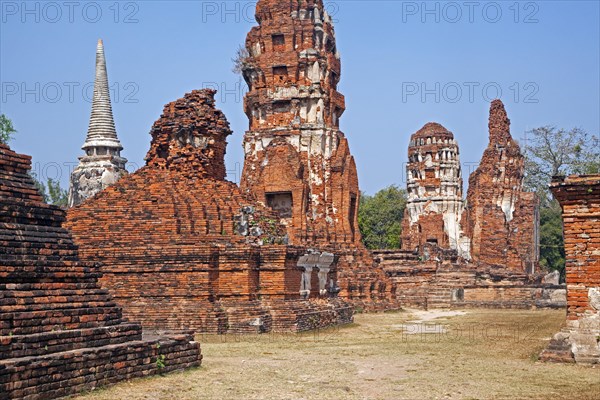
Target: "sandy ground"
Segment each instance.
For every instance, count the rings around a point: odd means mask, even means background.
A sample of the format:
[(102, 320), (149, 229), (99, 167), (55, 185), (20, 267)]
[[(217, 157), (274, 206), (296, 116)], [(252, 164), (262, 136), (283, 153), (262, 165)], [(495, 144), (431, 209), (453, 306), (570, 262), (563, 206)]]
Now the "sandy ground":
[(411, 399), (600, 399), (600, 369), (573, 365), (542, 364), (535, 360), (539, 352), (564, 321), (564, 311), (517, 311), (511, 310), (423, 311), (413, 310), (409, 312), (356, 315), (355, 325), (299, 335), (223, 336), (198, 336), (204, 356), (203, 366), (195, 370), (119, 384), (111, 388), (96, 390), (77, 399), (81, 400), (154, 399)]

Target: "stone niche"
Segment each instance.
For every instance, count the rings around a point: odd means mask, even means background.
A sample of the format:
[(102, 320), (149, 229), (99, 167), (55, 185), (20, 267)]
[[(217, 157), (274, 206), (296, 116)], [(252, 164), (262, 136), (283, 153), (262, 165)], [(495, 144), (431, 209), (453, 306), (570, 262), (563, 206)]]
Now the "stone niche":
[[(121, 308), (115, 304), (113, 297), (97, 282), (102, 275), (98, 269), (94, 257), (80, 261), (78, 249), (69, 233), (63, 226), (65, 212), (59, 208), (45, 204), (28, 173), (31, 167), (31, 158), (11, 151), (7, 146), (0, 144), (0, 399), (49, 399), (67, 396), (121, 381), (198, 366), (201, 361), (200, 349), (190, 332), (155, 335), (143, 332), (141, 324), (123, 319)], [(158, 368), (157, 359), (163, 359), (164, 368)]]
[(268, 207), (269, 207), (278, 213), (281, 218), (291, 218), (293, 210), (293, 196), (291, 192), (285, 192), (281, 193), (266, 193), (265, 195), (267, 202)]
[[(353, 309), (328, 290), (322, 293), (318, 284), (306, 295), (300, 295), (303, 273), (297, 262), (308, 250), (303, 246), (289, 246), (286, 228), (280, 221), (281, 216), (268, 207), (243, 194), (235, 184), (225, 180), (225, 164), (226, 138), (232, 133), (224, 114), (214, 106), (214, 90), (198, 90), (187, 94), (182, 98), (166, 105), (162, 115), (151, 128), (152, 141), (145, 166), (83, 204), (68, 211), (68, 221), (83, 258), (102, 262), (104, 275), (101, 281), (124, 307), (124, 315), (151, 329), (190, 329), (197, 332), (220, 333), (258, 333), (272, 331), (295, 331), (351, 322)], [(304, 198), (287, 187), (268, 191), (272, 207), (289, 214)], [(338, 264), (333, 264), (328, 272), (327, 280), (338, 281)]]
[(554, 362), (574, 362), (586, 364), (600, 364), (600, 229), (600, 175), (585, 175), (556, 178), (551, 185), (552, 192), (561, 205), (563, 213), (564, 236), (566, 260), (567, 308), (567, 319), (565, 328), (555, 336), (541, 355), (540, 360)]

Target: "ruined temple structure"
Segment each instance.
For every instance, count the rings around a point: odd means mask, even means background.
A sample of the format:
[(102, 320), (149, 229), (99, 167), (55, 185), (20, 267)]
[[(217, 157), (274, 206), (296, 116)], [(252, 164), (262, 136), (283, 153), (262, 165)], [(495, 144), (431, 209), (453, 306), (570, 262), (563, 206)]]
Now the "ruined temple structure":
[(239, 64), (249, 89), (245, 97), (244, 108), (249, 121), (249, 128), (244, 137), (245, 162), (241, 182), (242, 191), (277, 212), (286, 228), (290, 244), (326, 248), (338, 258), (341, 296), (358, 301), (384, 300), (390, 298), (392, 289), (384, 274), (373, 265), (373, 259), (363, 246), (357, 220), (360, 194), (355, 162), (349, 150), (348, 141), (339, 128), (339, 120), (345, 110), (345, 97), (336, 90), (341, 74), (341, 63), (331, 18), (325, 11), (321, 0), (295, 0), (291, 1), (259, 0), (256, 9), (256, 19), (259, 25), (251, 29), (246, 40), (247, 56), (240, 59)]
[(491, 103), (489, 122), (489, 142), (478, 167), (470, 176), (466, 207), (463, 216), (463, 226), (470, 241), (470, 254), (473, 261), (481, 264), (498, 266), (531, 274), (535, 272), (539, 257), (539, 211), (538, 200), (534, 193), (523, 191), (524, 165), (524, 157), (517, 142), (510, 135), (510, 121), (501, 100), (495, 100)]
[(123, 318), (121, 309), (106, 290), (100, 287), (98, 279), (101, 275), (93, 259), (83, 263), (79, 259), (78, 250), (69, 233), (63, 226), (65, 212), (59, 208), (45, 204), (30, 175), (31, 158), (14, 152), (6, 145), (0, 144), (0, 399), (51, 399), (70, 395), (120, 381), (197, 366), (201, 359), (199, 345), (190, 333), (165, 334), (158, 336), (146, 334), (139, 323), (129, 322)]
[(427, 242), (443, 248), (456, 250), (459, 255), (467, 259), (469, 258), (469, 241), (462, 233), (460, 222), (463, 210), (462, 187), (463, 183), (458, 145), (452, 133), (438, 123), (429, 123), (411, 136), (408, 150), (407, 179), (407, 203), (402, 230), (402, 249), (420, 251)]
[(165, 106), (163, 113), (151, 129), (152, 142), (143, 168), (125, 177), (93, 198), (68, 211), (68, 224), (84, 258), (103, 262), (101, 282), (124, 308), (125, 316), (142, 322), (145, 327), (156, 329), (192, 329), (197, 332), (219, 333), (238, 332), (299, 331), (352, 321), (353, 308), (336, 298), (337, 264), (329, 253), (286, 245), (286, 232), (275, 212), (246, 198), (235, 184), (225, 180), (224, 156), (230, 129), (224, 114), (215, 108), (213, 90), (196, 90)]
[(517, 144), (511, 137), (509, 127), (510, 123), (501, 100), (494, 100), (491, 105), (489, 124), (489, 144), (477, 169), (470, 177), (466, 203), (462, 197), (462, 182), (458, 146), (451, 132), (437, 123), (428, 123), (410, 138), (407, 187), (408, 199), (403, 225), (403, 250), (376, 251), (375, 256), (396, 287), (396, 297), (404, 305), (435, 308), (452, 307), (535, 308), (547, 307), (558, 308), (566, 306), (566, 293), (564, 285), (546, 280), (536, 269), (538, 258), (538, 203), (534, 194), (523, 191), (524, 159)]
[(589, 364), (600, 364), (600, 175), (585, 175), (554, 178), (550, 189), (561, 205), (563, 214), (565, 251), (566, 255), (567, 313), (566, 327), (554, 337), (541, 355), (541, 360), (555, 362), (573, 362)]
[(121, 156), (122, 146), (117, 136), (112, 111), (103, 42), (99, 40), (97, 45), (96, 56), (96, 68), (92, 110), (86, 139), (82, 148), (86, 154), (79, 158), (79, 166), (71, 173), (68, 200), (69, 207), (76, 205), (99, 192), (117, 181), (127, 173), (125, 167), (127, 160)]

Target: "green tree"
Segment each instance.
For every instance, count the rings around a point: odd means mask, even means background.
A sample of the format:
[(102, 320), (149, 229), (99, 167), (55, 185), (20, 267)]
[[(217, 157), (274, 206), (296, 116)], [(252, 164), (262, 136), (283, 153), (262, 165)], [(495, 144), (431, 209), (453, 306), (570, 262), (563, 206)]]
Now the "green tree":
[(525, 159), (525, 187), (536, 192), (540, 199), (540, 265), (548, 270), (558, 270), (564, 278), (565, 259), (561, 210), (559, 205), (553, 198), (549, 188), (552, 177), (574, 174), (600, 173), (600, 143), (597, 135), (590, 135), (582, 129), (574, 128), (570, 130), (560, 129), (550, 126), (543, 126), (527, 132), (527, 140), (524, 147)]
[(372, 196), (366, 195), (361, 195), (358, 218), (359, 226), (365, 246), (370, 249), (391, 249), (400, 247), (401, 224), (406, 204), (406, 192), (395, 185), (391, 185)]
[(14, 128), (11, 120), (7, 118), (4, 114), (0, 114), (0, 143), (4, 144), (8, 144), (8, 142), (12, 139), (12, 135), (17, 132)]
[(562, 212), (559, 203), (555, 200), (546, 207), (541, 208), (540, 213), (540, 266), (548, 270), (559, 270), (563, 279), (565, 271), (565, 255), (563, 235)]
[(47, 182), (48, 195), (49, 203), (55, 205), (62, 207), (67, 207), (68, 203), (68, 191), (62, 188), (59, 182), (51, 178), (49, 178)]
[(39, 181), (35, 172), (30, 172), (30, 175), (32, 178), (36, 187), (42, 196), (45, 202), (49, 204), (58, 206), (66, 208), (68, 204), (68, 191), (62, 188), (57, 180), (48, 177), (46, 184)]
[(528, 131), (526, 142), (524, 147), (526, 159), (525, 163), (526, 169), (525, 186), (529, 189), (537, 192), (544, 207), (548, 206), (553, 201), (549, 188), (552, 177), (574, 174), (600, 173), (600, 143), (597, 135), (590, 135), (582, 129), (574, 128), (570, 130), (560, 129), (550, 126), (544, 126)]

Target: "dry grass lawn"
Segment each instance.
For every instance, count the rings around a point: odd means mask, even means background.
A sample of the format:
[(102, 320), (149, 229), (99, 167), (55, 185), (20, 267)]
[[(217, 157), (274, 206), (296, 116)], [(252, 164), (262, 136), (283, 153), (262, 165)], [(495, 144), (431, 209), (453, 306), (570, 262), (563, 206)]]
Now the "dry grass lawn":
[[(600, 399), (600, 367), (595, 368), (572, 365), (543, 364), (535, 361), (539, 352), (564, 321), (564, 311), (467, 310), (459, 315), (441, 312), (408, 312), (377, 314), (357, 314), (353, 325), (321, 332), (298, 335), (284, 335), (200, 337), (204, 359), (202, 368), (170, 375), (128, 382), (80, 396), (78, 400), (199, 399), (489, 399)], [(423, 322), (404, 324), (416, 320)]]

